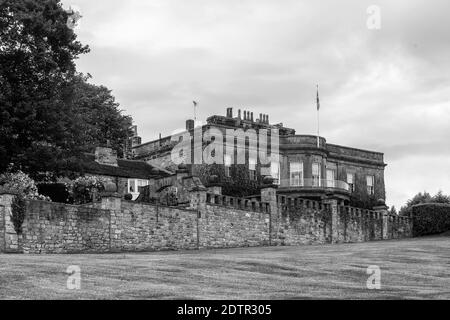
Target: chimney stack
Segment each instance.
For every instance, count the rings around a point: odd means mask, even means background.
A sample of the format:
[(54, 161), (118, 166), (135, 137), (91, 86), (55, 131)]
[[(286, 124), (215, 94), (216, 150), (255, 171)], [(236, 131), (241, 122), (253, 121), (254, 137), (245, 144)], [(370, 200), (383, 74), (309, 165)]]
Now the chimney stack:
[(95, 161), (100, 164), (105, 165), (114, 166), (118, 167), (117, 158), (117, 152), (111, 148), (107, 147), (97, 147), (95, 151)]

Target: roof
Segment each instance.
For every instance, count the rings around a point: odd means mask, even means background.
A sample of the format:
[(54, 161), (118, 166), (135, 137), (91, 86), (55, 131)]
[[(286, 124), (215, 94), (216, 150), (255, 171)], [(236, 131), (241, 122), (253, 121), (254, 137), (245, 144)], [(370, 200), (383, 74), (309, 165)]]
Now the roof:
[(117, 159), (118, 166), (107, 165), (98, 163), (95, 159), (95, 154), (84, 153), (81, 158), (80, 157), (82, 169), (85, 173), (119, 177), (134, 178), (147, 179), (153, 177), (157, 177), (168, 176), (172, 174), (170, 171), (164, 169), (147, 163), (143, 161), (123, 159)]

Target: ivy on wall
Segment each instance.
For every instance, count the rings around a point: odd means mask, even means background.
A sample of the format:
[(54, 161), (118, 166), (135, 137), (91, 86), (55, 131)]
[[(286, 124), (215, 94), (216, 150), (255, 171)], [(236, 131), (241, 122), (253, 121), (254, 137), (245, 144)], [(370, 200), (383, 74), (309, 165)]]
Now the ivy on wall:
[[(260, 170), (256, 170), (256, 180), (251, 180), (248, 166), (242, 164), (240, 165), (232, 165), (230, 168), (230, 176), (225, 176), (225, 166), (218, 164), (214, 164), (210, 165), (195, 165), (195, 173), (201, 180), (205, 186), (209, 186), (213, 184), (222, 186), (222, 194), (235, 197), (245, 197), (259, 194), (262, 186), (263, 178), (259, 173)], [(217, 176), (217, 181), (211, 181), (211, 177)]]
[(25, 218), (26, 210), (26, 205), (25, 198), (22, 194), (18, 194), (20, 195), (15, 196), (13, 200), (11, 205), (12, 213), (12, 223), (13, 221), (14, 228), (17, 234), (21, 234), (22, 232), (22, 226)]

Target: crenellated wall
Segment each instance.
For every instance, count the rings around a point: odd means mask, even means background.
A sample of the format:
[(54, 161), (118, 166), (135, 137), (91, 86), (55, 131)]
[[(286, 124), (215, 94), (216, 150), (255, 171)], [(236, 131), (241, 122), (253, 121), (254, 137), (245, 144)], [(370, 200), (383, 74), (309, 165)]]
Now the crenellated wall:
[(200, 189), (191, 192), (189, 205), (184, 208), (163, 206), (123, 200), (118, 194), (104, 194), (101, 202), (78, 206), (31, 200), (26, 200), (26, 214), (20, 236), (15, 232), (11, 216), (11, 203), (14, 195), (0, 194), (0, 252), (47, 253), (104, 252), (171, 250), (208, 248), (246, 247), (250, 246), (318, 244), (346, 242), (356, 242), (407, 237), (411, 236), (411, 223), (408, 217), (388, 216), (385, 206), (372, 211), (340, 206), (333, 198), (320, 202), (276, 195), (276, 188), (264, 188), (261, 194), (261, 200), (229, 197), (221, 195), (219, 189), (212, 192)]

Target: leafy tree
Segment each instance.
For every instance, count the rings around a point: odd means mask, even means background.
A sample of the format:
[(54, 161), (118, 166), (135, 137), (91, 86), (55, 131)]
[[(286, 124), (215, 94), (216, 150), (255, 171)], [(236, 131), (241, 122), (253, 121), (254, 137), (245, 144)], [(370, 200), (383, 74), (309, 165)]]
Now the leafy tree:
[[(88, 52), (88, 48), (77, 41), (74, 32), (66, 26), (67, 15), (58, 0), (39, 1), (35, 0), (5, 0), (0, 3), (0, 90), (1, 148), (0, 169), (5, 169), (9, 162), (20, 164), (26, 170), (38, 164), (46, 163), (57, 158), (63, 150), (67, 149), (66, 142), (67, 123), (71, 121), (63, 100), (68, 81), (75, 72), (75, 59), (81, 54)], [(27, 163), (31, 157), (34, 163)]]
[(432, 196), (427, 192), (425, 190), (422, 194), (421, 192), (417, 194), (411, 199), (407, 201), (406, 205), (401, 208), (399, 214), (402, 215), (409, 215), (412, 206), (419, 204), (428, 203), (450, 203), (450, 197), (446, 195), (444, 195), (442, 191), (439, 191), (436, 195)]
[(89, 52), (89, 48), (76, 40), (76, 34), (67, 25), (68, 15), (62, 7), (59, 0), (2, 0), (0, 4), (0, 122), (0, 172), (4, 172), (10, 163), (35, 177), (48, 171), (58, 174), (70, 163), (76, 163), (77, 155), (84, 151), (91, 151), (95, 145), (104, 144), (109, 140), (112, 146), (121, 152), (132, 118), (122, 115), (110, 91), (104, 87), (87, 84), (88, 77), (76, 72), (75, 61), (80, 55)]
[(450, 196), (444, 195), (442, 191), (440, 189), (437, 194), (432, 197), (431, 202), (436, 203), (443, 203), (450, 204)]
[(77, 139), (77, 145), (81, 147), (82, 151), (89, 152), (93, 150), (96, 146), (110, 144), (110, 147), (118, 151), (118, 156), (122, 156), (125, 145), (125, 139), (131, 135), (130, 128), (132, 124), (132, 117), (122, 114), (118, 104), (108, 88), (91, 84), (87, 82), (90, 77), (81, 74), (73, 78), (72, 87), (72, 95), (74, 98), (71, 104), (72, 112), (76, 118), (72, 123), (74, 127), (73, 131), (78, 132)]
[(392, 206), (390, 210), (389, 209), (389, 214), (392, 215), (398, 215), (397, 211), (395, 207), (396, 206)]

